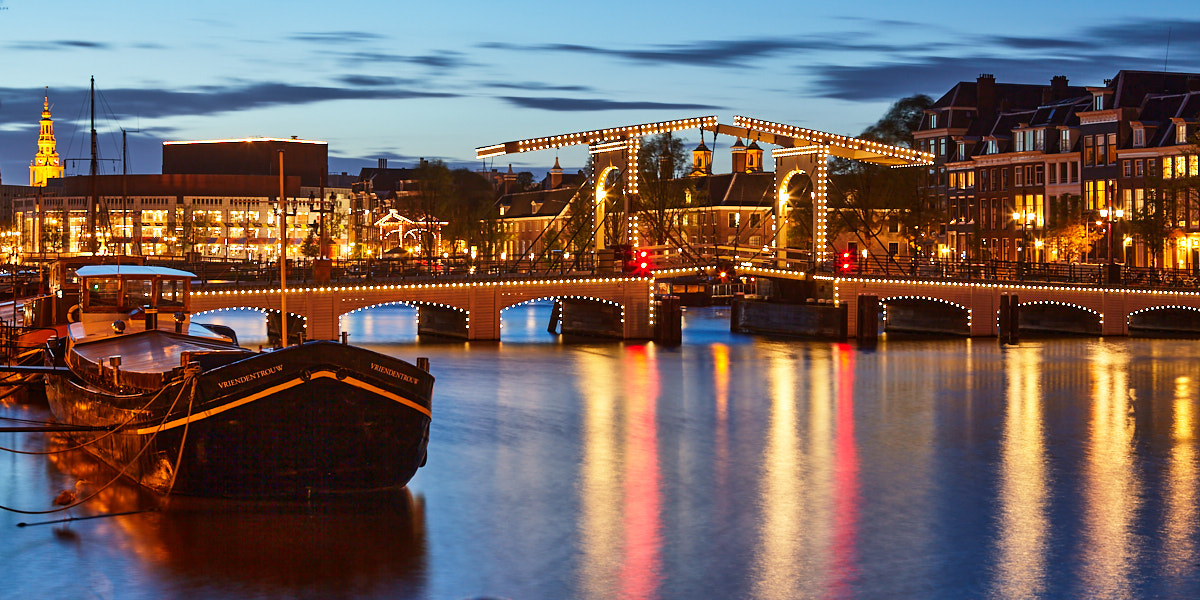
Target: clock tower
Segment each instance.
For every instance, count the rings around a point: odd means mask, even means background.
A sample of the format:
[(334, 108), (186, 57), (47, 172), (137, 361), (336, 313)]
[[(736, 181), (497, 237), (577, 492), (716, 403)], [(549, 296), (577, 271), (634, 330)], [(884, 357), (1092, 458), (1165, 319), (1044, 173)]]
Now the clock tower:
[(38, 144), (38, 153), (30, 165), (30, 186), (44, 187), (48, 178), (55, 177), (61, 178), (64, 174), (64, 168), (61, 164), (56, 148), (56, 144), (47, 93), (44, 100), (44, 105), (41, 117)]

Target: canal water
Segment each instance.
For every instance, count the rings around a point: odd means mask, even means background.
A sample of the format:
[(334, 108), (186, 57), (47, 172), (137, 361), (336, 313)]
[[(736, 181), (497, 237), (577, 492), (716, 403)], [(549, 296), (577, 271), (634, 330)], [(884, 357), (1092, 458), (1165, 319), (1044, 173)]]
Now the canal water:
[[(58, 524), (38, 524), (61, 516), (0, 514), (0, 598), (584, 598), (1200, 598), (1200, 342), (1160, 339), (1024, 339), (1017, 347), (1000, 347), (995, 340), (885, 340), (871, 350), (847, 344), (743, 336), (729, 333), (727, 309), (687, 310), (683, 347), (559, 340), (544, 333), (550, 306), (534, 304), (504, 312), (503, 343), (417, 343), (411, 309), (379, 308), (344, 317), (351, 340), (407, 359), (428, 356), (437, 379), (429, 461), (402, 494), (338, 503), (245, 503), (175, 498), (162, 510)], [(77, 487), (85, 494), (104, 485), (112, 475), (79, 454), (22, 455), (0, 452), (0, 505), (31, 510), (50, 510), (56, 493)], [(120, 483), (104, 490), (75, 517), (158, 508), (163, 501)], [(258, 313), (234, 312), (207, 317), (242, 328), (245, 346), (265, 339)], [(0, 446), (36, 452), (62, 448), (63, 441), (43, 434), (4, 434)], [(11, 402), (0, 408), (6, 417), (44, 420), (45, 407)]]

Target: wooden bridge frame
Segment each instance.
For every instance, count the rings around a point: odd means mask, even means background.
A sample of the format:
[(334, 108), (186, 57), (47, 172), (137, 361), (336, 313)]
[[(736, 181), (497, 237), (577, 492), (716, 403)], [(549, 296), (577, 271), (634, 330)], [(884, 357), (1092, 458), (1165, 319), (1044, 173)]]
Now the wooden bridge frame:
[[(934, 165), (934, 155), (907, 148), (737, 115), (732, 126), (719, 123), (716, 116), (704, 116), (520, 140), (476, 148), (476, 157), (482, 159), (501, 155), (587, 144), (593, 156), (595, 184), (602, 182), (609, 171), (616, 169), (624, 174), (623, 226), (618, 242), (636, 243), (636, 229), (629, 215), (632, 199), (638, 195), (638, 153), (642, 136), (696, 128), (781, 147), (771, 152), (776, 164), (774, 217), (777, 230), (774, 245), (780, 249), (778, 264), (786, 267), (786, 250), (789, 239), (788, 209), (791, 201), (787, 193), (789, 180), (798, 175), (808, 176), (812, 182), (813, 221), (811, 229), (814, 233), (813, 258), (819, 264), (829, 259), (827, 218), (828, 160), (831, 156), (895, 167)], [(606, 216), (606, 191), (596, 184), (593, 211), (594, 223), (602, 223)], [(595, 248), (608, 246), (604, 227), (597, 227)]]

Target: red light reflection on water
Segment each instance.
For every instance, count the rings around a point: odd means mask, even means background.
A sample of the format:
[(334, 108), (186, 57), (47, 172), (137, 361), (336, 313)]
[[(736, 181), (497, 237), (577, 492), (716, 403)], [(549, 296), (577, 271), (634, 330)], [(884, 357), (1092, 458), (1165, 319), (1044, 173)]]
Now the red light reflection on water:
[(660, 574), (660, 546), (661, 538), (660, 503), (660, 476), (658, 465), (656, 404), (659, 392), (659, 383), (656, 363), (645, 346), (630, 346), (626, 354), (626, 395), (628, 411), (626, 417), (626, 472), (623, 478), (625, 508), (623, 518), (625, 541), (620, 572), (621, 598), (650, 598), (655, 596)]
[(832, 569), (828, 592), (829, 597), (840, 598), (852, 596), (854, 582), (857, 577), (857, 529), (859, 518), (858, 471), (859, 467), (855, 435), (853, 390), (854, 386), (854, 349), (844, 343), (834, 347), (834, 365), (837, 383), (834, 448)]

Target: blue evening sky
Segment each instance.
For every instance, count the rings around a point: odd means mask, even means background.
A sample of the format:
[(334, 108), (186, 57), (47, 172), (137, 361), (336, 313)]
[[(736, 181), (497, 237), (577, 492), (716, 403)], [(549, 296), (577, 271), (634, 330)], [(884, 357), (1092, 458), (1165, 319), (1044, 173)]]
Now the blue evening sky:
[[(842, 134), (858, 134), (899, 97), (923, 92), (937, 98), (956, 82), (992, 72), (1002, 82), (1040, 83), (1062, 73), (1075, 85), (1098, 85), (1122, 69), (1168, 70), (1200, 72), (1200, 10), (1194, 0), (988, 3), (861, 0), (857, 2), (568, 2), (229, 1), (178, 2), (66, 0), (0, 0), (0, 177), (4, 183), (27, 184), (45, 85), (49, 87), (61, 157), (87, 156), (87, 78), (96, 77), (102, 156), (118, 158), (121, 127), (129, 131), (131, 173), (159, 173), (162, 140), (295, 136), (329, 142), (331, 170), (355, 172), (385, 156), (391, 166), (411, 166), (420, 156), (478, 168), (473, 148), (517, 139), (692, 116), (716, 115), (728, 123), (736, 113)], [(554, 162), (553, 150), (498, 158), (493, 166), (542, 171)], [(577, 148), (558, 153), (565, 169), (580, 168), (587, 153)], [(700, 138), (692, 131), (681, 134), (693, 145)], [(104, 163), (105, 172), (120, 172), (116, 163)], [(86, 172), (82, 161), (67, 173)]]

